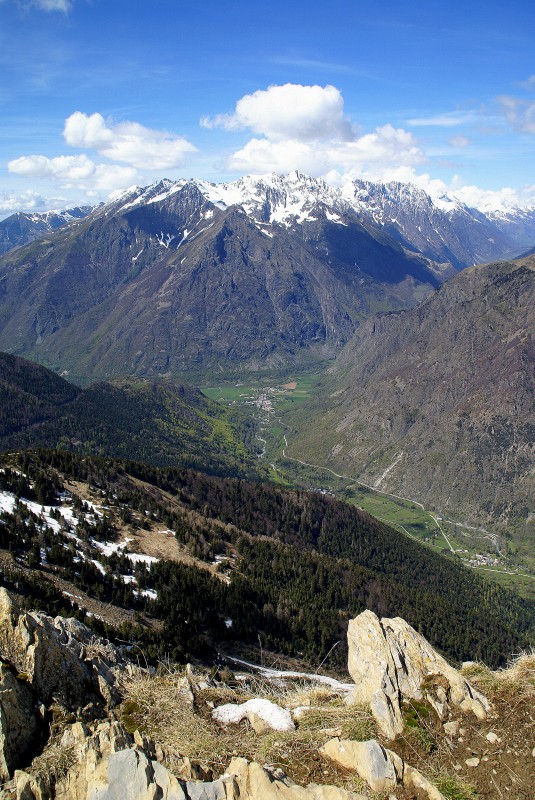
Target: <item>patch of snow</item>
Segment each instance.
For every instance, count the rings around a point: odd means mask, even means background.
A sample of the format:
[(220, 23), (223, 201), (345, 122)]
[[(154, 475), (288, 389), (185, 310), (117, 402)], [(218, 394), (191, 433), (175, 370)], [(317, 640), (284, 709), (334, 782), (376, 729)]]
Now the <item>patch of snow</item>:
[[(156, 238), (157, 242), (166, 249), (168, 249), (170, 244), (176, 237), (169, 233), (165, 234), (165, 236), (162, 230)], [(185, 234), (188, 235), (186, 230)]]
[(235, 704), (225, 704), (217, 708), (212, 711), (212, 717), (218, 722), (223, 725), (234, 724), (238, 723), (250, 713), (254, 713), (275, 731), (291, 731), (295, 730), (295, 725), (289, 711), (265, 699), (255, 698), (239, 705)]
[(104, 555), (109, 556), (120, 551), (123, 551), (124, 549), (132, 539), (131, 538), (127, 538), (120, 542), (102, 542), (95, 540), (91, 540), (92, 545), (101, 551)]
[(150, 564), (158, 562), (160, 560), (156, 557), (144, 554), (134, 553), (127, 553), (125, 554), (134, 564), (141, 563)]
[(0, 511), (12, 514), (14, 509), (15, 503), (15, 498), (14, 494), (4, 491), (0, 491)]
[(234, 658), (227, 656), (228, 659), (234, 663), (253, 669), (261, 674), (264, 678), (271, 679), (285, 678), (298, 679), (305, 679), (315, 683), (326, 685), (341, 692), (351, 692), (355, 688), (355, 684), (343, 683), (333, 678), (326, 676), (310, 673), (304, 673), (296, 671), (289, 671), (266, 668), (244, 660)]
[(94, 559), (90, 559), (91, 563), (104, 575), (106, 574), (106, 571), (104, 567), (99, 561)]
[(343, 222), (343, 221), (339, 215), (331, 212), (327, 209), (325, 213), (326, 213), (326, 218), (330, 221), (334, 222), (334, 223), (343, 225), (347, 227), (347, 223)]

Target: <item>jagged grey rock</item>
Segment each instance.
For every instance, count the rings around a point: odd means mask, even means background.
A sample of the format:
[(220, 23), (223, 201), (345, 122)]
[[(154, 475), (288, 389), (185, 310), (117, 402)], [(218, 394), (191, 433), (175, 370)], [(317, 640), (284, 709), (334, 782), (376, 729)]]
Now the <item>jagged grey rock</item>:
[(39, 721), (34, 709), (34, 698), (31, 692), (22, 681), (18, 680), (4, 664), (0, 664), (0, 780), (5, 780), (11, 777), (15, 768), (21, 765), (22, 761), (35, 744), (39, 728)]
[(401, 759), (379, 744), (376, 740), (362, 741), (342, 740), (335, 738), (330, 740), (320, 749), (320, 753), (346, 769), (357, 771), (363, 779), (367, 781), (373, 791), (388, 791), (395, 788), (401, 781), (403, 770), (403, 763)]
[(444, 718), (450, 703), (467, 712), (472, 712), (480, 719), (485, 719), (490, 707), (487, 699), (473, 688), (467, 680), (438, 654), (425, 639), (401, 618), (379, 620), (373, 612), (365, 611), (350, 622), (348, 628), (348, 669), (355, 682), (355, 687), (347, 699), (348, 704), (368, 704), (384, 736), (392, 739), (402, 731), (404, 726), (402, 707), (403, 699), (427, 700), (435, 709), (440, 718)]
[(225, 783), (221, 780), (214, 781), (201, 783), (189, 781), (186, 784), (187, 800), (225, 800), (226, 796)]

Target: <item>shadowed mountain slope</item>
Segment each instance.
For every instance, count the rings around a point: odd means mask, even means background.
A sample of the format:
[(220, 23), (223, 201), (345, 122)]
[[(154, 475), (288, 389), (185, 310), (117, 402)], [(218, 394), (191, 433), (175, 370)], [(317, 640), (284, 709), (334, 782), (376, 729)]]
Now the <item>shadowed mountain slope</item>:
[(4, 451), (23, 448), (58, 447), (78, 452), (127, 458), (159, 465), (180, 465), (222, 474), (258, 475), (256, 458), (247, 448), (251, 433), (247, 422), (238, 414), (208, 399), (197, 389), (170, 381), (154, 382), (143, 380), (95, 384), (84, 389), (74, 386), (46, 369), (23, 359), (6, 354), (0, 354), (0, 449)]
[(206, 371), (214, 373), (267, 369), (333, 357), (351, 336), (359, 322), (375, 312), (410, 307), (440, 283), (445, 273), (426, 259), (407, 251), (380, 228), (361, 224), (347, 204), (334, 214), (317, 191), (300, 216), (264, 222), (238, 204), (227, 205), (211, 195), (201, 182), (162, 182), (144, 190), (136, 190), (97, 210), (76, 225), (51, 233), (46, 239), (12, 251), (0, 260), (0, 348), (35, 360), (79, 380), (130, 375), (157, 376)]

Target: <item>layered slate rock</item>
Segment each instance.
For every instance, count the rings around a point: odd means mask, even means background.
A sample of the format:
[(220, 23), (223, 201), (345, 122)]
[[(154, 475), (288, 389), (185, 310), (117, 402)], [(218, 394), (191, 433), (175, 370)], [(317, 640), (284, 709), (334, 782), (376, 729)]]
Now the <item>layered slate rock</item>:
[(402, 705), (404, 699), (427, 700), (433, 707), (441, 719), (445, 718), (450, 705), (459, 706), (463, 711), (474, 713), (478, 719), (484, 719), (489, 711), (489, 704), (486, 698), (474, 689), (468, 681), (431, 647), (426, 639), (401, 618), (379, 620), (373, 612), (365, 611), (350, 622), (348, 628), (348, 669), (356, 685), (347, 699), (348, 704), (365, 704), (369, 706), (382, 733), (388, 738), (394, 739), (404, 728)]

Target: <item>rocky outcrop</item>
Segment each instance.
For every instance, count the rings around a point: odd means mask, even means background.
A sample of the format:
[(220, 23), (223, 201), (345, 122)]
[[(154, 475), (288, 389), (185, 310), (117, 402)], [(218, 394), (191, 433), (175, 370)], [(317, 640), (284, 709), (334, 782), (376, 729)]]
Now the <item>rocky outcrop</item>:
[(269, 770), (254, 762), (248, 762), (242, 758), (234, 758), (223, 776), (219, 779), (199, 781), (193, 778), (185, 758), (183, 776), (178, 778), (171, 774), (156, 756), (165, 757), (153, 743), (136, 732), (133, 737), (118, 723), (105, 722), (98, 725), (93, 733), (80, 723), (73, 724), (63, 735), (60, 746), (71, 755), (71, 765), (66, 774), (55, 780), (48, 775), (16, 771), (14, 784), (16, 800), (141, 800), (364, 800), (361, 796), (334, 786), (319, 786), (314, 784), (304, 787), (295, 784), (279, 770)]
[(279, 770), (269, 770), (254, 762), (249, 762), (243, 758), (233, 758), (225, 774), (226, 780), (226, 800), (366, 800), (363, 796), (335, 786), (323, 786), (311, 784), (306, 787), (299, 786), (292, 781)]
[(440, 791), (416, 769), (409, 765), (395, 753), (379, 744), (376, 740), (361, 741), (343, 740), (336, 738), (330, 740), (321, 748), (320, 753), (344, 768), (356, 771), (369, 785), (373, 792), (393, 791), (397, 786), (402, 786), (407, 789), (423, 793), (430, 800), (446, 800)]
[(22, 612), (4, 588), (0, 588), (0, 656), (23, 675), (40, 701), (47, 705), (54, 700), (71, 710), (85, 707), (90, 703), (112, 707), (120, 700), (119, 682), (122, 675), (134, 669), (111, 644), (96, 636), (83, 624), (72, 618), (52, 617), (40, 612)]
[(86, 719), (95, 719), (114, 706), (122, 699), (120, 688), (123, 677), (136, 671), (135, 667), (125, 660), (117, 649), (107, 641), (93, 635), (87, 627), (75, 619), (58, 617), (54, 619), (40, 612), (22, 612), (15, 601), (4, 588), (0, 588), (0, 717), (0, 779), (8, 779), (15, 769), (26, 764), (34, 751), (38, 750), (47, 737), (47, 715), (51, 706), (57, 705)]
[(346, 700), (350, 704), (365, 704), (369, 706), (381, 731), (391, 740), (404, 729), (402, 703), (404, 699), (427, 700), (433, 707), (441, 719), (445, 719), (450, 705), (459, 706), (464, 712), (472, 712), (480, 719), (484, 719), (489, 709), (489, 704), (486, 698), (474, 689), (466, 679), (440, 656), (423, 637), (401, 618), (379, 620), (373, 612), (367, 610), (349, 622), (348, 630), (348, 669), (355, 682), (355, 688)]
[(33, 694), (23, 681), (17, 679), (4, 664), (0, 664), (0, 781), (9, 778), (21, 758), (25, 758), (35, 745), (42, 722), (35, 710), (35, 702)]

